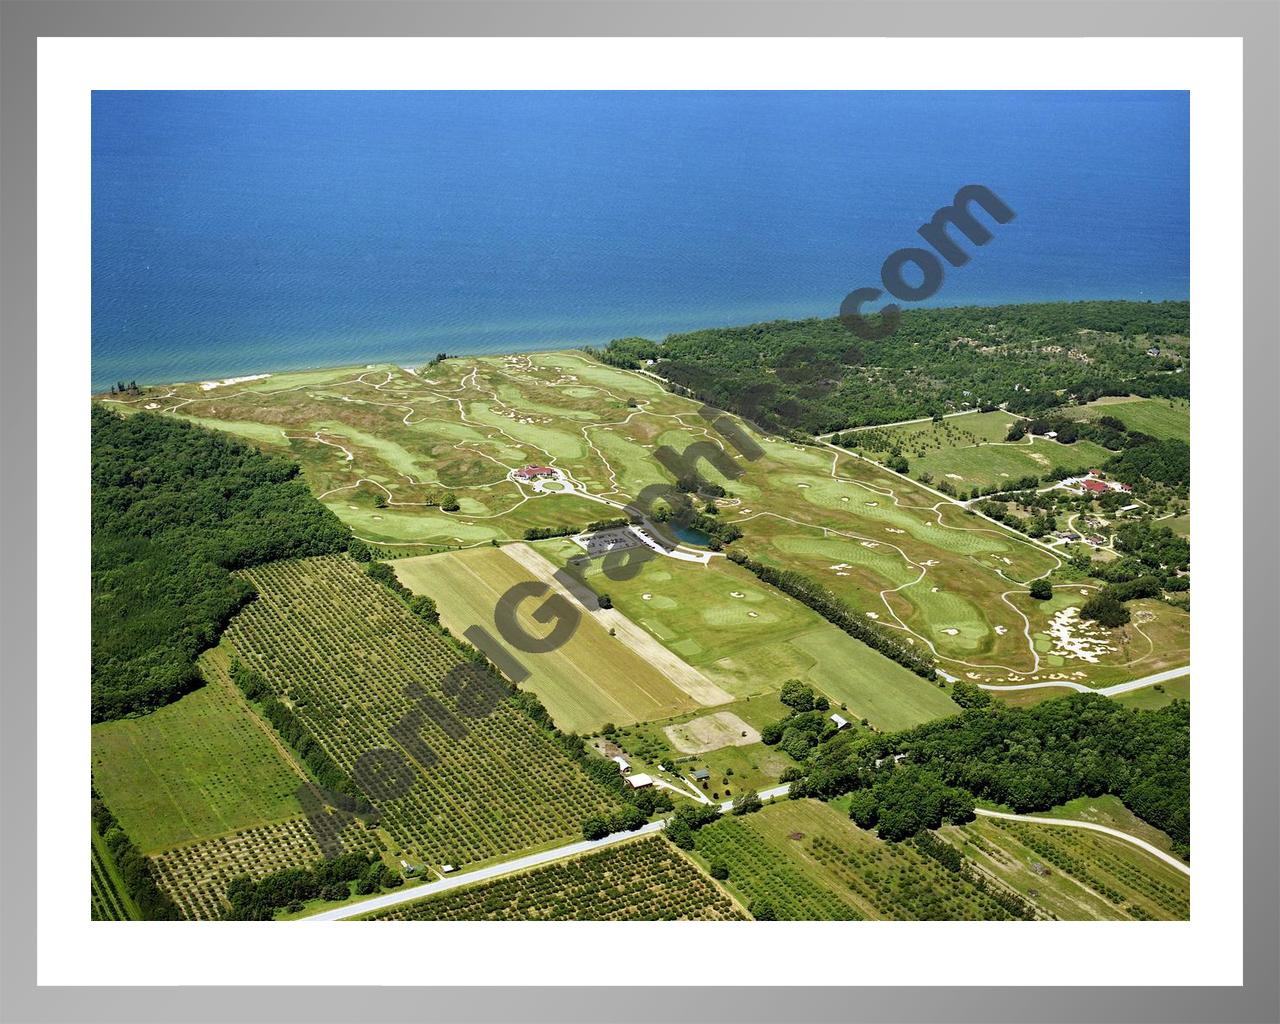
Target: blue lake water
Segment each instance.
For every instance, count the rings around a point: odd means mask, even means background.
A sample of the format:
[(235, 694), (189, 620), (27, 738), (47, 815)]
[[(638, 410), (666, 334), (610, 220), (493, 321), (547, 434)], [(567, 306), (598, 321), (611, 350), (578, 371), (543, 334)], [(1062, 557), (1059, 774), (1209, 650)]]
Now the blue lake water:
[(851, 288), (878, 284), (880, 264), (891, 251), (920, 242), (915, 231), (965, 183), (985, 183), (1018, 214), (965, 267), (950, 269), (933, 305), (1090, 298), (1185, 299), (1189, 292), (1188, 162), (1189, 114), (1186, 93), (474, 92), (95, 92), (93, 102), (93, 381), (171, 381), (354, 362), (417, 361), (434, 354), (540, 349), (781, 317), (832, 315)]
[(695, 528), (669, 523), (666, 528), (680, 541), (691, 546), (706, 547), (711, 539), (710, 535), (701, 530)]

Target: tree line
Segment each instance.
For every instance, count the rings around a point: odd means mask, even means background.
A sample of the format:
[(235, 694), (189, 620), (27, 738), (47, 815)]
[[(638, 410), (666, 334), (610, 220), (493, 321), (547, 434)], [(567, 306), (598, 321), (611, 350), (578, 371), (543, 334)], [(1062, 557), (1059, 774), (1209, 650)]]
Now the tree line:
[(1145, 352), (1151, 341), (1189, 336), (1189, 302), (1088, 302), (905, 310), (893, 335), (883, 339), (857, 339), (836, 318), (780, 321), (670, 335), (660, 343), (641, 338), (617, 339), (593, 355), (611, 365), (635, 369), (648, 364), (681, 393), (740, 414), (769, 431), (813, 434), (929, 416), (948, 410), (998, 405), (1029, 415), (1058, 407), (1066, 400), (1086, 402), (1108, 395), (1189, 396), (1188, 358), (1166, 352), (1154, 358)]
[(961, 814), (977, 798), (1004, 805), (1019, 813), (1042, 811), (1081, 796), (1116, 795), (1138, 817), (1169, 834), (1181, 856), (1190, 856), (1190, 704), (1180, 700), (1155, 710), (1130, 708), (1097, 694), (1076, 694), (1021, 709), (996, 703), (895, 733), (879, 735), (839, 734), (816, 747), (794, 779), (790, 796), (828, 798), (853, 791), (859, 813), (864, 821), (889, 824), (888, 834), (899, 838), (916, 822), (927, 823)]
[(91, 788), (91, 810), (93, 826), (97, 834), (102, 838), (118, 869), (126, 891), (137, 907), (143, 920), (178, 920), (183, 917), (178, 908), (157, 884), (148, 859), (140, 852), (122, 828), (97, 791)]
[(402, 876), (374, 855), (356, 851), (343, 853), (332, 859), (317, 862), (308, 867), (282, 869), (255, 880), (247, 874), (237, 876), (228, 883), (225, 896), (230, 906), (224, 915), (224, 920), (257, 921), (272, 920), (278, 910), (301, 911), (306, 901), (321, 898), (332, 901), (342, 901), (351, 897), (353, 881), (357, 895), (368, 895), (385, 888), (394, 888), (403, 884)]
[(346, 549), (350, 531), (308, 491), (293, 461), (266, 455), (231, 438), (170, 417), (141, 412), (124, 417), (97, 404), (91, 410), (91, 482), (92, 718), (94, 722), (150, 712), (202, 684), (194, 662), (200, 652), (214, 644), (231, 618), (253, 595), (253, 588), (231, 571), (279, 559), (325, 554)]
[(753, 560), (739, 549), (727, 553), (727, 558), (750, 571), (763, 581), (795, 598), (850, 635), (926, 679), (936, 680), (936, 671), (932, 659), (909, 648), (890, 635), (887, 630), (873, 625), (819, 583), (799, 572), (780, 569)]
[(233, 659), (230, 669), (230, 676), (249, 701), (257, 705), (261, 713), (285, 743), (295, 751), (320, 785), (330, 790), (352, 797), (355, 802), (353, 809), (358, 813), (369, 813), (373, 808), (367, 797), (352, 778), (339, 766), (314, 737), (301, 719), (275, 697), (267, 683), (259, 673), (246, 667), (237, 659)]

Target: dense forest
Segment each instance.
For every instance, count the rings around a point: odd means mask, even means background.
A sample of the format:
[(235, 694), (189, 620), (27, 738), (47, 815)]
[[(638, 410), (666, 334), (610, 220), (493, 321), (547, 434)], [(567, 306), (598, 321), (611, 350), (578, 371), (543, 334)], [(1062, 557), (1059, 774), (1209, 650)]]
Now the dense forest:
[(124, 417), (97, 405), (92, 410), (92, 718), (96, 722), (154, 710), (200, 685), (194, 658), (214, 643), (233, 614), (252, 597), (252, 588), (230, 571), (277, 559), (324, 554), (347, 549), (349, 530), (309, 493), (292, 461), (267, 456), (230, 438), (172, 418), (143, 413)]
[[(1179, 854), (1190, 855), (1190, 705), (1181, 700), (1155, 710), (1137, 710), (1096, 694), (1077, 694), (1024, 709), (994, 703), (897, 733), (871, 736), (840, 733), (817, 746), (802, 767), (792, 770), (792, 796), (830, 797), (855, 791), (854, 818), (862, 823), (889, 822), (889, 838), (901, 838), (945, 820), (963, 820), (976, 798), (1004, 805), (1019, 813), (1042, 811), (1080, 796), (1116, 795), (1140, 818), (1170, 835)], [(890, 783), (885, 774), (899, 772), (903, 777)]]
[(685, 394), (738, 413), (769, 430), (824, 433), (849, 427), (898, 421), (964, 408), (1004, 405), (1012, 411), (1033, 415), (1073, 402), (1086, 402), (1106, 395), (1189, 396), (1189, 302), (1090, 301), (1069, 303), (907, 310), (890, 338), (861, 340), (835, 318), (772, 322), (672, 335), (660, 343), (638, 338), (618, 339), (594, 354), (607, 364), (636, 369), (647, 365)]

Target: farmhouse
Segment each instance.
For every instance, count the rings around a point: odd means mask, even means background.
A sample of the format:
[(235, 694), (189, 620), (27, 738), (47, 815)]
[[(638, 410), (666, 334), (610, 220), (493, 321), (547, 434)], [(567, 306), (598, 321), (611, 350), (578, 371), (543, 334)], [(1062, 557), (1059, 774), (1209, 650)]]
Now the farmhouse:
[(618, 765), (620, 772), (624, 775), (629, 775), (632, 770), (630, 763), (625, 757), (618, 755), (620, 756), (614, 756), (610, 759)]
[(830, 720), (835, 724), (837, 731), (840, 731), (849, 728), (850, 724), (845, 718), (838, 714), (830, 714)]
[(708, 781), (710, 778), (710, 771), (704, 768), (695, 770), (692, 774), (695, 781), (702, 782)]
[(533, 480), (548, 477), (554, 477), (557, 471), (553, 467), (539, 466), (525, 466), (515, 472), (515, 476), (521, 480)]
[(1092, 478), (1082, 481), (1081, 485), (1085, 491), (1096, 494), (1104, 493), (1109, 489), (1106, 483), (1097, 479)]
[(643, 773), (636, 773), (625, 777), (626, 783), (633, 789), (640, 789), (652, 786), (653, 782), (652, 778), (648, 775)]

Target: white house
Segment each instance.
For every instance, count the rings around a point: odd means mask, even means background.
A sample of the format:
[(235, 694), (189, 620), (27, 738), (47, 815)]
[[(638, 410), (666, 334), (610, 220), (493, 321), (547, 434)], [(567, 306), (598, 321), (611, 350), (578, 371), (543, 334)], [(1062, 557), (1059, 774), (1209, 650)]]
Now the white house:
[(653, 784), (653, 780), (649, 775), (642, 773), (627, 775), (625, 780), (632, 789), (638, 789), (648, 787)]

